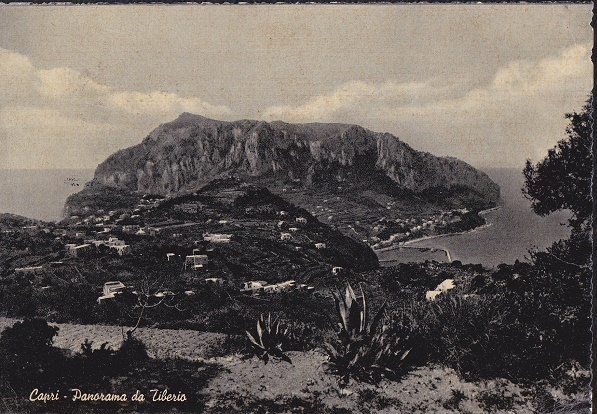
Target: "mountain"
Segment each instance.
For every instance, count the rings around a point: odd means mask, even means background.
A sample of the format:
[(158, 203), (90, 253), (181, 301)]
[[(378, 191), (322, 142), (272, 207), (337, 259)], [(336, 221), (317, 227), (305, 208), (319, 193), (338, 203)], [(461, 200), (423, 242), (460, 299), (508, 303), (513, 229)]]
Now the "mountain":
[(456, 158), (443, 158), (416, 151), (393, 135), (373, 132), (356, 125), (338, 124), (290, 124), (278, 121), (270, 123), (246, 120), (227, 122), (212, 120), (201, 116), (184, 113), (174, 121), (159, 126), (140, 144), (115, 153), (97, 167), (94, 179), (108, 186), (115, 186), (148, 193), (172, 194), (230, 173), (251, 177), (274, 175), (286, 180), (299, 180), (308, 186), (331, 180), (339, 182), (346, 180), (356, 169), (365, 174), (380, 171), (401, 187), (416, 192), (442, 187), (464, 186), (479, 193), (486, 201), (495, 202), (499, 196), (499, 187), (483, 173)]
[[(327, 123), (291, 124), (279, 121), (271, 122), (244, 120), (229, 122), (214, 120), (184, 112), (176, 120), (159, 126), (139, 144), (117, 152), (109, 157), (97, 167), (93, 181), (83, 192), (93, 192), (92, 187), (165, 195), (175, 195), (191, 192), (215, 179), (235, 176), (251, 183), (264, 186), (294, 203), (331, 222), (338, 216), (346, 215), (344, 222), (359, 220), (371, 221), (371, 215), (379, 217), (391, 210), (400, 215), (420, 214), (452, 208), (468, 208), (479, 209), (494, 206), (499, 198), (499, 188), (486, 174), (455, 158), (441, 157), (418, 151), (391, 134), (374, 132), (356, 125)], [(336, 208), (321, 208), (323, 202), (330, 202), (337, 201)], [(70, 197), (65, 212), (74, 211), (72, 201), (78, 197)]]

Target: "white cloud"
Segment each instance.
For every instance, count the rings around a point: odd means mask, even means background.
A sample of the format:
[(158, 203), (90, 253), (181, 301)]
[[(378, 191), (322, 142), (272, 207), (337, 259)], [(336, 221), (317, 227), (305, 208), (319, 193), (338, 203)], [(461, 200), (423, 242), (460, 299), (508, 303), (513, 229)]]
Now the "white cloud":
[(267, 108), (264, 112), (264, 117), (268, 120), (274, 120), (279, 119), (298, 122), (311, 121), (323, 121), (333, 119), (347, 112), (351, 112), (356, 109), (363, 111), (373, 105), (377, 107), (384, 105), (394, 105), (405, 104), (419, 100), (423, 97), (436, 96), (447, 91), (450, 87), (434, 87), (431, 82), (420, 82), (398, 83), (391, 81), (378, 84), (374, 84), (361, 81), (351, 81), (340, 86), (330, 94), (317, 96), (302, 105), (296, 107), (288, 106), (274, 106)]
[(147, 94), (136, 92), (122, 92), (109, 95), (109, 103), (115, 106), (121, 108), (131, 114), (137, 115), (146, 113), (167, 114), (186, 112), (190, 112), (210, 116), (214, 116), (218, 117), (228, 115), (230, 111), (227, 106), (219, 105), (213, 105), (203, 101), (195, 97), (191, 98), (181, 97), (175, 94), (162, 92), (154, 92)]
[(564, 48), (559, 54), (534, 61), (528, 60), (514, 61), (502, 68), (498, 68), (489, 84), (458, 96), (456, 84), (437, 85), (433, 82), (407, 83), (386, 82), (377, 84), (358, 81), (346, 83), (329, 94), (317, 96), (300, 106), (279, 106), (267, 108), (264, 113), (268, 119), (279, 119), (298, 122), (326, 121), (360, 123), (375, 130), (391, 131), (416, 147), (440, 155), (453, 155), (478, 165), (521, 166), (526, 158), (537, 159), (545, 155), (546, 151), (564, 136), (565, 124), (564, 113), (579, 110), (591, 88), (592, 70), (589, 43)]
[(173, 119), (185, 110), (210, 117), (227, 117), (230, 113), (229, 108), (223, 105), (214, 105), (195, 97), (187, 97), (161, 91), (146, 92), (132, 91), (119, 91), (97, 82), (76, 71), (66, 67), (47, 69), (37, 68), (27, 56), (0, 48), (0, 143), (5, 150), (0, 154), (0, 168), (92, 168), (117, 149), (140, 142), (142, 136), (159, 124)]

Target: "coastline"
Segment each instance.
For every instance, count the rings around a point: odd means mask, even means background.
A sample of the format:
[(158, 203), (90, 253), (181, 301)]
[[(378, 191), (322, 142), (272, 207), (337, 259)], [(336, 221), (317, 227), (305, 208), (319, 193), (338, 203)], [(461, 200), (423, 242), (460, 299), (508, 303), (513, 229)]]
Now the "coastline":
[[(472, 229), (460, 232), (453, 233), (437, 234), (438, 235), (425, 236), (414, 239), (409, 240), (378, 249), (373, 249), (374, 253), (381, 252), (385, 252), (405, 247), (416, 248), (418, 246), (410, 246), (414, 243), (443, 237), (447, 237), (472, 233), (491, 227), (493, 223), (487, 223), (483, 225), (476, 227)], [(477, 215), (485, 215), (491, 212), (500, 210), (503, 206), (497, 206), (492, 208), (480, 211)], [(449, 252), (444, 249), (437, 249), (440, 250), (444, 250), (449, 258), (451, 257)]]

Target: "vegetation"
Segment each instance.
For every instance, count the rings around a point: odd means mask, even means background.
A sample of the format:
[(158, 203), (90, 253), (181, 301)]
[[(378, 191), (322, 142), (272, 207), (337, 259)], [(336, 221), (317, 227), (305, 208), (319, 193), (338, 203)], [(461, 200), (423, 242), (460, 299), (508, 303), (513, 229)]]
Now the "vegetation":
[(340, 376), (341, 383), (345, 385), (349, 383), (350, 378), (371, 382), (379, 382), (382, 378), (394, 376), (403, 368), (403, 362), (410, 350), (406, 349), (401, 338), (391, 337), (388, 333), (389, 326), (384, 321), (385, 304), (381, 306), (373, 318), (369, 321), (366, 299), (361, 290), (362, 299), (360, 305), (350, 284), (346, 288), (344, 294), (335, 294), (334, 298), (337, 312), (340, 320), (337, 344), (326, 343), (329, 359), (329, 367), (333, 373)]
[(565, 115), (570, 122), (566, 130), (567, 138), (559, 141), (556, 147), (548, 151), (548, 155), (534, 166), (529, 160), (524, 168), (525, 186), (522, 192), (531, 200), (534, 211), (538, 214), (543, 216), (559, 210), (567, 209), (574, 213), (569, 225), (576, 231), (580, 231), (589, 226), (592, 214), (591, 187), (593, 160), (591, 149), (592, 139), (593, 107), (593, 99), (592, 94), (580, 113), (570, 113)]
[(266, 320), (262, 314), (257, 321), (256, 328), (256, 334), (254, 335), (247, 331), (246, 333), (255, 353), (259, 359), (263, 360), (266, 365), (269, 361), (270, 357), (284, 361), (292, 364), (291, 359), (283, 352), (282, 347), (287, 330), (280, 330), (280, 321), (276, 319), (272, 323), (271, 314), (269, 314)]

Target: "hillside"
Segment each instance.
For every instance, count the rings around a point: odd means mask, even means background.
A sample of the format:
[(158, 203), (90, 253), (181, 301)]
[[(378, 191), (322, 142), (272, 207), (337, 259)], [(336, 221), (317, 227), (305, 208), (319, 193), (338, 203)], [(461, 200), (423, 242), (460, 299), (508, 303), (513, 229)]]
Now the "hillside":
[[(0, 234), (0, 273), (3, 283), (0, 287), (0, 313), (17, 316), (23, 312), (60, 321), (73, 321), (114, 323), (117, 319), (109, 308), (96, 302), (104, 283), (117, 280), (136, 290), (154, 294), (160, 291), (171, 292), (180, 307), (165, 314), (146, 315), (152, 323), (167, 325), (174, 322), (201, 329), (229, 330), (230, 321), (222, 323), (222, 312), (238, 312), (227, 300), (237, 306), (247, 306), (252, 313), (251, 296), (240, 291), (244, 283), (250, 281), (264, 281), (271, 285), (294, 280), (299, 291), (279, 305), (283, 308), (291, 301), (318, 301), (311, 293), (342, 282), (356, 273), (378, 269), (378, 260), (371, 248), (320, 222), (305, 210), (295, 206), (264, 188), (248, 184), (236, 179), (213, 180), (199, 191), (178, 197), (136, 196), (125, 202), (137, 201), (128, 207), (107, 211), (87, 209), (85, 215), (65, 220), (53, 227), (42, 225), (24, 229), (20, 224)], [(118, 242), (121, 250), (108, 247), (110, 240)], [(77, 301), (64, 301), (64, 297), (70, 297), (77, 291)], [(81, 253), (73, 253), (72, 246), (82, 246)], [(214, 280), (217, 286), (207, 285), (205, 280)], [(235, 323), (244, 323), (246, 317), (239, 317)], [(29, 299), (22, 301), (24, 291)]]

